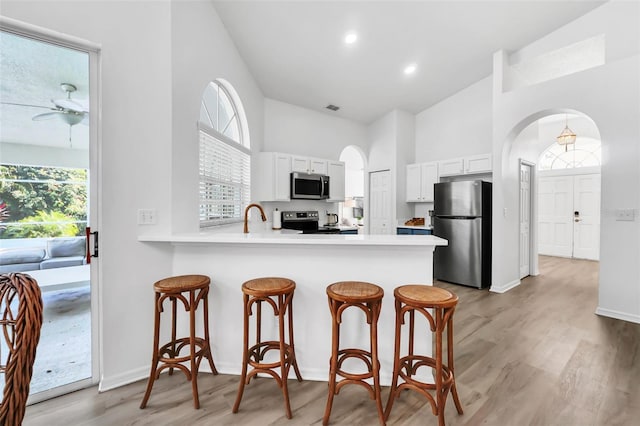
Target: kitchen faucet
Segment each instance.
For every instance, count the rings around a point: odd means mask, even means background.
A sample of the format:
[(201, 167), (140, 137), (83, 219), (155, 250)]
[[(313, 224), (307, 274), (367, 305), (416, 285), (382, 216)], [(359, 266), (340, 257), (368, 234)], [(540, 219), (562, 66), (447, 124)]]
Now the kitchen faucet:
[(250, 209), (250, 208), (255, 207), (259, 209), (263, 223), (267, 221), (267, 219), (263, 209), (259, 204), (253, 203), (247, 206), (244, 213), (244, 228), (243, 232), (245, 233), (249, 233), (248, 224), (248, 213)]

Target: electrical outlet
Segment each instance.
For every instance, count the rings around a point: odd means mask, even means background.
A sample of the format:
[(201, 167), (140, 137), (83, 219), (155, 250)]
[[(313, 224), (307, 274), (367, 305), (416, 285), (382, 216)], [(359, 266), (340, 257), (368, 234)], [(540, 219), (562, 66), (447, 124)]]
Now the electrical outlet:
[(154, 209), (138, 209), (138, 217), (137, 221), (138, 225), (156, 225), (157, 211)]
[(616, 209), (615, 212), (615, 220), (618, 221), (634, 221), (635, 219), (635, 213), (634, 209)]

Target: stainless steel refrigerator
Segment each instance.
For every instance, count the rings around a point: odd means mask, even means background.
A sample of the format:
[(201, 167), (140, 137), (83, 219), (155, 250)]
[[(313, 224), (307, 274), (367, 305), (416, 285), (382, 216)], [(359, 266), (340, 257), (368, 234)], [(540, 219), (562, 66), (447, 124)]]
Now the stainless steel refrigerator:
[(444, 239), (448, 240), (448, 246), (440, 246), (435, 249), (434, 258), (434, 279), (480, 288), (490, 287), (491, 281), (491, 225), (492, 183), (479, 180), (440, 183), (434, 184), (434, 211), (433, 234)]

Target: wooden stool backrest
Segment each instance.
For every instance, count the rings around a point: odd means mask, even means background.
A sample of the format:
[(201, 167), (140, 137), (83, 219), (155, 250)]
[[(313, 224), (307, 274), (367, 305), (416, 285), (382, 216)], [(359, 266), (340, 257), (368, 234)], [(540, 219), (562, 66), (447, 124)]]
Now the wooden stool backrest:
[(0, 275), (0, 332), (5, 340), (8, 351), (6, 358), (0, 354), (0, 371), (4, 376), (5, 382), (0, 409), (0, 425), (7, 426), (20, 425), (24, 416), (38, 343), (43, 319), (43, 305), (40, 288), (35, 280), (27, 274), (14, 273)]

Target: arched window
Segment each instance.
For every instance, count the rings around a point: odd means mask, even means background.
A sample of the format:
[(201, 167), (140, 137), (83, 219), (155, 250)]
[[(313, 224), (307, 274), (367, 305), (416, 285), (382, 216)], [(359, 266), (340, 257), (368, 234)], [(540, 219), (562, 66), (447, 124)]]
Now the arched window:
[(210, 83), (205, 89), (201, 103), (199, 125), (199, 208), (200, 228), (241, 221), (243, 208), (250, 202), (250, 162), (251, 154), (248, 135), (246, 131), (246, 120), (240, 101), (230, 85), (222, 80), (217, 80)]
[(552, 170), (599, 166), (601, 165), (601, 142), (596, 139), (579, 137), (574, 145), (567, 150), (555, 142), (545, 150), (541, 155), (539, 161), (539, 170)]

